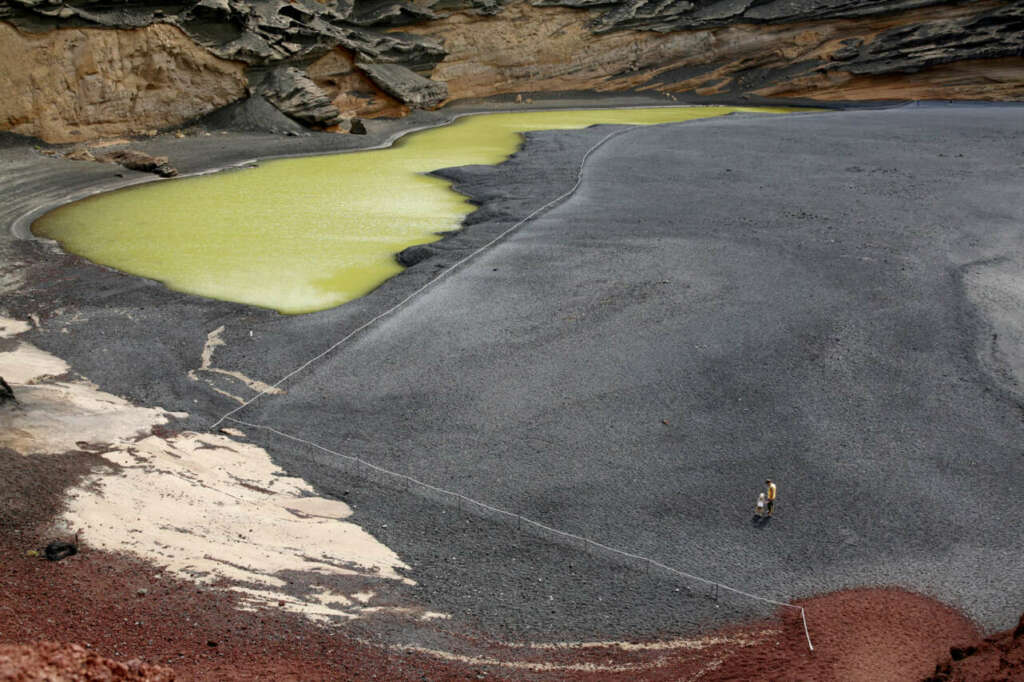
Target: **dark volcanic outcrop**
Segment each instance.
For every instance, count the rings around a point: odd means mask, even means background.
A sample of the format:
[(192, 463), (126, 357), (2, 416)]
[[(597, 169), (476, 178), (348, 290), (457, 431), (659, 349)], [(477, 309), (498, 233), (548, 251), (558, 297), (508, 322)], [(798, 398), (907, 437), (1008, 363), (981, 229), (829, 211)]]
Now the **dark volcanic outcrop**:
[(164, 156), (155, 156), (136, 150), (124, 149), (94, 155), (94, 160), (110, 163), (116, 163), (131, 170), (153, 173), (162, 177), (173, 177), (178, 174), (177, 170), (169, 165), (168, 158)]
[(348, 118), (404, 115), (411, 108), (431, 108), (453, 99), (550, 91), (660, 91), (671, 97), (734, 99), (748, 97), (871, 100), (898, 99), (1024, 99), (1024, 5), (1017, 1), (891, 0), (567, 0), (430, 0), (416, 4), (403, 0), (139, 0), (127, 4), (91, 0), (0, 0), (0, 58), (16, 66), (0, 76), (0, 127), (58, 142), (178, 125), (255, 93), (301, 124), (326, 129)]
[(672, 0), (668, 2), (648, 0), (628, 0), (617, 2), (605, 0), (538, 0), (535, 5), (599, 8), (602, 12), (593, 19), (592, 26), (595, 32), (629, 29), (650, 30), (665, 32), (714, 28), (740, 24), (776, 24), (863, 19), (896, 14), (933, 6), (964, 4), (942, 0), (710, 0)]
[(400, 64), (362, 64), (361, 68), (378, 86), (388, 94), (401, 101), (416, 107), (425, 108), (435, 107), (447, 97), (448, 91), (444, 83), (438, 83), (422, 77)]
[(291, 66), (282, 66), (265, 73), (258, 83), (253, 86), (253, 91), (260, 95), (282, 112), (295, 120), (306, 125), (324, 128), (339, 124), (342, 119), (341, 114), (328, 97), (303, 71)]
[(16, 403), (17, 400), (12, 388), (10, 386), (1, 376), (0, 378), (0, 405), (7, 403)]

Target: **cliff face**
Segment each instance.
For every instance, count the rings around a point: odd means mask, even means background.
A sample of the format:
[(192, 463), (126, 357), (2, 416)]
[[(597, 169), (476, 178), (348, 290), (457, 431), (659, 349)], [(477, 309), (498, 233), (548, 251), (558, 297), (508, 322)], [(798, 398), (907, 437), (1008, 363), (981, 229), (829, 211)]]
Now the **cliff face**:
[[(577, 12), (565, 8), (541, 7), (520, 3), (488, 18), (457, 14), (422, 27), (421, 32), (443, 39), (448, 55), (434, 70), (434, 77), (446, 82), (451, 98), (482, 97), (490, 94), (553, 90), (655, 90), (677, 95), (717, 96), (738, 99), (746, 95), (794, 98), (871, 100), (878, 99), (1021, 99), (1024, 95), (1024, 59), (1018, 56), (1024, 36), (1024, 8), (987, 3), (936, 7), (857, 19), (822, 19), (768, 24), (742, 23), (667, 32), (607, 29), (601, 15), (589, 25), (579, 21)], [(524, 59), (523, 46), (530, 46), (529, 59)]]
[(178, 124), (244, 96), (246, 85), (243, 64), (217, 59), (174, 26), (159, 24), (137, 29), (114, 31), (91, 28), (61, 30), (40, 34), (27, 34), (0, 22), (0, 61), (8, 66), (0, 72), (0, 125), (7, 130), (56, 142), (68, 142), (108, 135), (135, 133)]
[(143, 0), (115, 4), (93, 0), (0, 0), (0, 54), (13, 66), (0, 75), (0, 127), (58, 142), (172, 126), (249, 95), (259, 95), (304, 125), (331, 129), (346, 118), (402, 114), (415, 107), (434, 107), (458, 98), (551, 91), (660, 91), (670, 97), (733, 99), (749, 97), (832, 99), (1024, 99), (1024, 4), (1007, 0), (964, 2), (931, 0), (593, 0)]

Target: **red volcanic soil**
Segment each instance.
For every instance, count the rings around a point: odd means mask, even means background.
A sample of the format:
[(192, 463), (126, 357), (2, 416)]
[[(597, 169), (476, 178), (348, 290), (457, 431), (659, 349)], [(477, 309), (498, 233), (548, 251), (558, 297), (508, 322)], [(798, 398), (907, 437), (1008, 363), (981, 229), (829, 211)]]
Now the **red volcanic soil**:
[(931, 673), (937, 661), (948, 654), (950, 647), (979, 637), (977, 629), (965, 616), (938, 601), (898, 589), (875, 588), (843, 591), (798, 602), (805, 610), (815, 652), (796, 646), (797, 634), (802, 635), (798, 614), (789, 614), (786, 619), (786, 637), (773, 646), (745, 649), (725, 662), (714, 679), (839, 680), (846, 682), (870, 682), (919, 680)]
[[(953, 609), (932, 599), (902, 590), (886, 588), (864, 588), (833, 593), (798, 602), (805, 608), (814, 651), (809, 650), (799, 612), (795, 610), (781, 615), (779, 622), (753, 624), (721, 633), (736, 636), (745, 633), (755, 640), (758, 632), (775, 630), (777, 634), (767, 637), (755, 645), (712, 648), (686, 655), (677, 655), (663, 666), (649, 669), (642, 674), (564, 676), (565, 679), (594, 680), (700, 680), (727, 681), (772, 680), (776, 681), (901, 682), (924, 679), (934, 672), (938, 661), (949, 656), (950, 647), (978, 639), (978, 631), (968, 619)], [(969, 680), (997, 679), (977, 677)]]
[[(371, 644), (374, 624), (322, 628), (303, 618), (271, 609), (254, 612), (241, 611), (231, 593), (182, 581), (143, 561), (87, 548), (57, 563), (32, 555), (51, 538), (45, 530), (61, 504), (63, 490), (92, 465), (87, 453), (74, 458), (26, 457), (0, 449), (0, 468), (8, 475), (0, 499), (0, 680), (64, 679), (235, 680), (425, 680), (492, 679), (571, 680), (840, 680), (844, 682), (922, 679), (941, 672), (941, 680), (1018, 679), (1024, 657), (1024, 626), (975, 645), (976, 654), (949, 661), (950, 650), (978, 640), (980, 634), (962, 614), (932, 599), (895, 589), (857, 589), (803, 600), (815, 651), (809, 651), (798, 610), (787, 610), (774, 620), (731, 628), (673, 648), (604, 646), (544, 648), (466, 642), (462, 649), (478, 651), (469, 658), (449, 658), (396, 647), (385, 649)], [(972, 659), (989, 672), (971, 673)], [(31, 651), (19, 645), (36, 643)]]
[(927, 682), (1004, 682), (1024, 680), (1024, 615), (1015, 629), (1000, 633), (973, 643), (953, 648), (947, 658), (937, 666), (933, 676), (928, 678)]
[(169, 682), (175, 678), (174, 671), (169, 668), (147, 665), (136, 660), (122, 663), (105, 658), (78, 645), (45, 642), (34, 645), (0, 645), (0, 680), (20, 681), (39, 680), (59, 680), (74, 677), (85, 680), (103, 680)]
[[(497, 679), (603, 680), (673, 680), (699, 678), (705, 680), (915, 680), (929, 676), (951, 648), (977, 639), (978, 633), (967, 619), (935, 600), (893, 589), (863, 589), (832, 594), (804, 601), (815, 651), (809, 652), (798, 612), (783, 615), (778, 621), (754, 624), (720, 633), (727, 643), (694, 650), (632, 652), (570, 649), (532, 654), (498, 645), (474, 661), (447, 661), (430, 656), (383, 650), (357, 641), (343, 629), (317, 628), (300, 618), (269, 611), (255, 614), (237, 610), (230, 595), (170, 579), (146, 564), (90, 550), (56, 563), (15, 554), (16, 547), (5, 541), (1, 550), (8, 558), (0, 568), (3, 587), (1, 644), (53, 640), (81, 643), (82, 649), (57, 650), (41, 644), (40, 659), (26, 659), (22, 650), (11, 660), (11, 647), (0, 648), (0, 680), (43, 679), (14, 673), (20, 660), (23, 672), (61, 661), (77, 673), (48, 679), (244, 679), (347, 680), (363, 679), (412, 680)], [(99, 661), (99, 655), (133, 662), (126, 668)], [(113, 671), (109, 677), (84, 675), (105, 665)], [(173, 678), (164, 669), (143, 667), (141, 663), (171, 667)], [(734, 643), (746, 635), (753, 644)], [(955, 679), (997, 679), (985, 677), (951, 677)]]

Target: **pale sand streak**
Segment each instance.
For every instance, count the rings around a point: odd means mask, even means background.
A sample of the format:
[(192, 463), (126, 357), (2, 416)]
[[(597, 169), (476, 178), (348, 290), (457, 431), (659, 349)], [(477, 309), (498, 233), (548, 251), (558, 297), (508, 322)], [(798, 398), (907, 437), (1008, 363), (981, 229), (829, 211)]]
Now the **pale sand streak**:
[[(206, 372), (226, 376), (239, 381), (258, 394), (282, 394), (283, 390), (251, 378), (240, 372), (218, 368), (212, 366), (213, 356), (215, 349), (226, 344), (222, 337), (225, 327), (222, 325), (208, 334), (201, 356), (201, 367), (189, 371), (188, 375), (194, 381), (200, 381), (199, 372)], [(216, 386), (212, 382), (206, 381), (213, 390), (240, 403), (244, 403), (245, 399), (228, 392)]]
[[(478, 666), (490, 666), (539, 672), (628, 672), (660, 667), (670, 663), (678, 663), (680, 659), (675, 657), (661, 656), (649, 661), (623, 664), (567, 663), (535, 661), (502, 660), (494, 657), (470, 656), (429, 648), (410, 646), (401, 649), (442, 659)], [(746, 636), (726, 637), (703, 637), (691, 639), (679, 639), (641, 644), (622, 642), (582, 642), (541, 645), (537, 644), (513, 645), (550, 651), (561, 649), (572, 651), (584, 648), (606, 648), (627, 651), (675, 651), (680, 652), (701, 650), (719, 646), (724, 647), (746, 647), (760, 645), (768, 635), (777, 634), (777, 630), (764, 630), (756, 633), (757, 637)], [(718, 658), (709, 662), (706, 669), (697, 672), (698, 677), (709, 669), (713, 670), (720, 666), (724, 659)]]

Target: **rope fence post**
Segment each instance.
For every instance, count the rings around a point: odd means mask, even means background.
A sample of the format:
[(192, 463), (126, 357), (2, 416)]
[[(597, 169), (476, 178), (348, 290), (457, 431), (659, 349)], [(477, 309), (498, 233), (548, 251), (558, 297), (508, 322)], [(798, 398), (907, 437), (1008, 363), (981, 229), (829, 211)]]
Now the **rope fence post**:
[(803, 626), (809, 649), (813, 654), (814, 649), (809, 633), (806, 620), (805, 611), (804, 607), (799, 607), (800, 609)]

